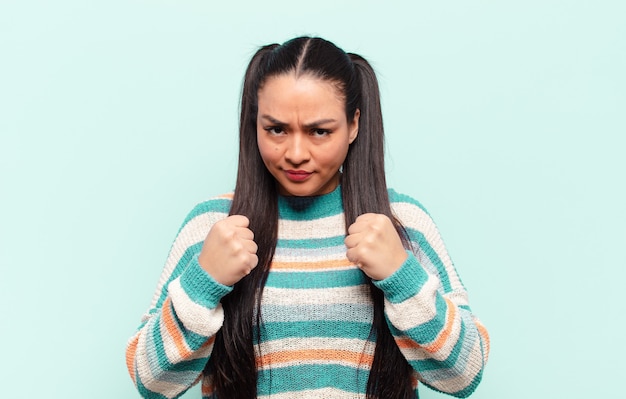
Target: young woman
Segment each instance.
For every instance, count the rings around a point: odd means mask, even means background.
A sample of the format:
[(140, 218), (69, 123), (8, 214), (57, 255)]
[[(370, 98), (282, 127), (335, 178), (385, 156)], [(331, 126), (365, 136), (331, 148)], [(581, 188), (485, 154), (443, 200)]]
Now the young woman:
[(279, 45), (264, 46), (254, 55), (246, 71), (241, 104), (239, 166), (234, 194), (214, 198), (196, 206), (185, 220), (175, 240), (149, 310), (127, 348), (127, 368), (139, 392), (146, 398), (175, 398), (200, 381), (204, 398), (234, 399), (277, 398), (416, 398), (418, 382), (458, 397), (469, 397), (480, 381), (490, 345), (487, 332), (470, 310), (466, 293), (430, 216), (416, 200), (386, 188), (383, 155), (383, 128), (377, 80), (371, 66), (358, 55), (348, 54), (324, 39), (300, 37)]

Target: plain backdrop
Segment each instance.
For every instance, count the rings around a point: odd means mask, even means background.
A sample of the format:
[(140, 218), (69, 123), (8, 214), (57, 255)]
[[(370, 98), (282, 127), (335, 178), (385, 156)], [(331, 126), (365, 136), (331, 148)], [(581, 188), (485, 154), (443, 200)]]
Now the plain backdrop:
[[(380, 78), (387, 139), (387, 184), (420, 200), (434, 217), (469, 293), (472, 307), (491, 332), (492, 350), (476, 399), (624, 398), (623, 377), (625, 372), (624, 317), (626, 166), (626, 7), (623, 1), (341, 1), (174, 1), (0, 0), (0, 26), (0, 377), (2, 398), (139, 398), (125, 368), (124, 349), (149, 303), (171, 243), (187, 212), (199, 201), (233, 189), (237, 160), (238, 103), (244, 67), (258, 46), (305, 34), (322, 36), (371, 60)], [(422, 399), (445, 397), (422, 387)], [(200, 398), (196, 387), (183, 397)]]

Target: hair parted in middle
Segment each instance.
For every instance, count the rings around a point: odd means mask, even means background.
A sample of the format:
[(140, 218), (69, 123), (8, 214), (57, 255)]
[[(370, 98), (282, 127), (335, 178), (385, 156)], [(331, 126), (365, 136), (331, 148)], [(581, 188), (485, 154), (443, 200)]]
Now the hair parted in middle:
[[(213, 350), (205, 371), (212, 374), (217, 396), (221, 399), (252, 399), (257, 397), (257, 362), (260, 349), (254, 345), (262, 327), (260, 300), (277, 242), (278, 224), (278, 193), (277, 184), (263, 162), (258, 148), (257, 135), (258, 92), (269, 78), (287, 74), (313, 77), (333, 84), (344, 99), (346, 117), (349, 122), (360, 109), (358, 136), (350, 146), (342, 167), (341, 190), (345, 216), (346, 229), (362, 214), (372, 212), (386, 215), (391, 219), (405, 247), (410, 248), (411, 244), (404, 228), (391, 211), (386, 184), (384, 164), (384, 134), (379, 89), (375, 73), (369, 63), (359, 55), (347, 53), (329, 41), (320, 38), (298, 37), (280, 45), (274, 44), (261, 47), (253, 56), (245, 73), (241, 103), (238, 171), (234, 196), (230, 211), (230, 215), (244, 215), (250, 220), (249, 227), (254, 233), (257, 246), (258, 266), (247, 276), (234, 285), (233, 291), (223, 298), (224, 324), (216, 336)], [(376, 339), (376, 347), (367, 385), (367, 398), (404, 399), (415, 398), (412, 380), (412, 369), (401, 353), (392, 336), (384, 316), (382, 292), (370, 283), (374, 312), (370, 339)]]

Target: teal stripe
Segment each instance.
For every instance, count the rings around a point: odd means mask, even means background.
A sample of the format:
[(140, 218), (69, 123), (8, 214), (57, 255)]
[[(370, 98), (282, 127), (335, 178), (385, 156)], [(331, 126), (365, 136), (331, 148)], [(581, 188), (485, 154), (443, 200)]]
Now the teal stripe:
[(263, 341), (268, 341), (292, 338), (312, 338), (319, 337), (355, 339), (361, 339), (365, 341), (368, 338), (371, 327), (370, 323), (366, 323), (351, 321), (317, 321), (315, 322), (278, 322), (264, 323), (265, 328), (262, 328), (261, 333)]
[[(208, 361), (208, 358), (199, 358), (178, 363), (177, 368), (182, 370), (189, 371), (189, 376), (193, 377), (193, 379), (186, 378), (183, 380), (187, 382), (190, 381), (194, 381), (197, 377), (204, 369)], [(181, 374), (180, 371), (176, 374)], [(178, 381), (180, 382), (180, 378)]]
[(180, 281), (181, 286), (193, 302), (207, 309), (215, 309), (223, 297), (232, 291), (232, 287), (223, 285), (214, 280), (198, 263), (198, 255), (196, 254), (189, 263), (186, 269), (181, 276)]
[(407, 228), (407, 231), (412, 239), (412, 241), (416, 241), (420, 251), (427, 257), (436, 268), (444, 290), (447, 293), (452, 291), (450, 280), (444, 264), (435, 251), (430, 245), (423, 234), (417, 230), (411, 228)]
[(429, 276), (412, 253), (409, 253), (406, 261), (390, 276), (382, 280), (376, 280), (372, 283), (384, 292), (386, 299), (395, 304), (405, 302), (406, 300), (419, 294), (425, 282), (428, 280)]
[(364, 273), (356, 267), (352, 269), (331, 271), (309, 272), (292, 272), (274, 271), (269, 274), (265, 287), (285, 288), (290, 289), (301, 289), (332, 288), (357, 286), (367, 284), (367, 279)]
[(279, 215), (281, 219), (288, 220), (300, 220), (309, 221), (325, 217), (337, 215), (342, 213), (343, 209), (340, 185), (332, 192), (324, 195), (311, 197), (283, 196), (279, 196), (278, 201)]
[[(462, 335), (459, 339), (458, 345), (460, 346), (460, 350), (457, 365), (464, 370), (467, 368), (467, 363), (470, 358), (472, 349), (478, 341), (479, 344), (481, 339), (477, 329), (475, 327), (471, 314), (462, 311), (461, 316), (461, 331)], [(482, 353), (482, 345), (481, 348), (481, 355)]]
[[(319, 365), (315, 364), (304, 364), (272, 369), (271, 372), (265, 370), (261, 370), (258, 375), (259, 385), (259, 395), (279, 394), (285, 392), (293, 392), (296, 397), (295, 392), (305, 389), (319, 389), (330, 387), (353, 393), (365, 393), (369, 371), (352, 367), (334, 364)], [(271, 383), (272, 388), (268, 389)]]
[(171, 367), (171, 363), (167, 359), (165, 352), (161, 335), (161, 330), (160, 326), (161, 322), (161, 317), (153, 319), (154, 323), (147, 336), (147, 344), (149, 348), (153, 348), (155, 350), (148, 350), (147, 353), (148, 358), (152, 375), (159, 375), (162, 371)]
[(345, 235), (340, 236), (336, 236), (319, 238), (295, 239), (279, 239), (277, 242), (277, 248), (309, 249), (316, 249), (334, 247), (339, 247), (344, 248), (345, 253), (345, 245), (344, 243)]

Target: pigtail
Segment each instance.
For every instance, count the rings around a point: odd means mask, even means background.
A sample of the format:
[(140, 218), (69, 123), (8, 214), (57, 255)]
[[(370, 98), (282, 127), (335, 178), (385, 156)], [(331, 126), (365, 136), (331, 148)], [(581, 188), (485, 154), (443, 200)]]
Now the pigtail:
[[(384, 170), (384, 134), (378, 82), (374, 71), (369, 63), (359, 55), (348, 54), (355, 68), (356, 81), (360, 92), (358, 106), (360, 111), (359, 134), (351, 146), (343, 167), (342, 192), (346, 218), (346, 227), (350, 226), (360, 214), (369, 212), (382, 213), (391, 219), (405, 247), (410, 249), (410, 241), (404, 227), (391, 211)], [(367, 385), (367, 398), (411, 399), (416, 397), (411, 383), (413, 370), (400, 351), (391, 333), (384, 314), (384, 297), (382, 292), (369, 281), (374, 308), (373, 322), (369, 339), (376, 338), (376, 347)]]
[(355, 104), (348, 104), (347, 108), (353, 108), (352, 116), (358, 107), (360, 111), (359, 126), (359, 134), (351, 145), (343, 167), (343, 177), (342, 181), (343, 199), (346, 215), (351, 224), (361, 214), (371, 212), (380, 212), (379, 206), (389, 203), (384, 170), (384, 133), (378, 84), (372, 68), (366, 60), (355, 54), (348, 54), (354, 66), (355, 79), (352, 83), (353, 89), (357, 94), (353, 96)]
[[(265, 167), (258, 151), (256, 131), (257, 101), (257, 94), (263, 74), (263, 61), (277, 45), (270, 45), (262, 48), (254, 55), (246, 71), (242, 92), (240, 123), (240, 142), (237, 181), (229, 215), (244, 215), (250, 220), (249, 229), (255, 233), (255, 241), (258, 246), (258, 264), (249, 275), (237, 282), (232, 291), (221, 300), (224, 311), (224, 323), (216, 336), (213, 351), (204, 372), (212, 373), (216, 394), (221, 399), (253, 399), (257, 397), (257, 369), (254, 337), (258, 335), (261, 324), (260, 299), (277, 243), (278, 219), (277, 190), (274, 179)], [(253, 325), (256, 317), (256, 329)]]

